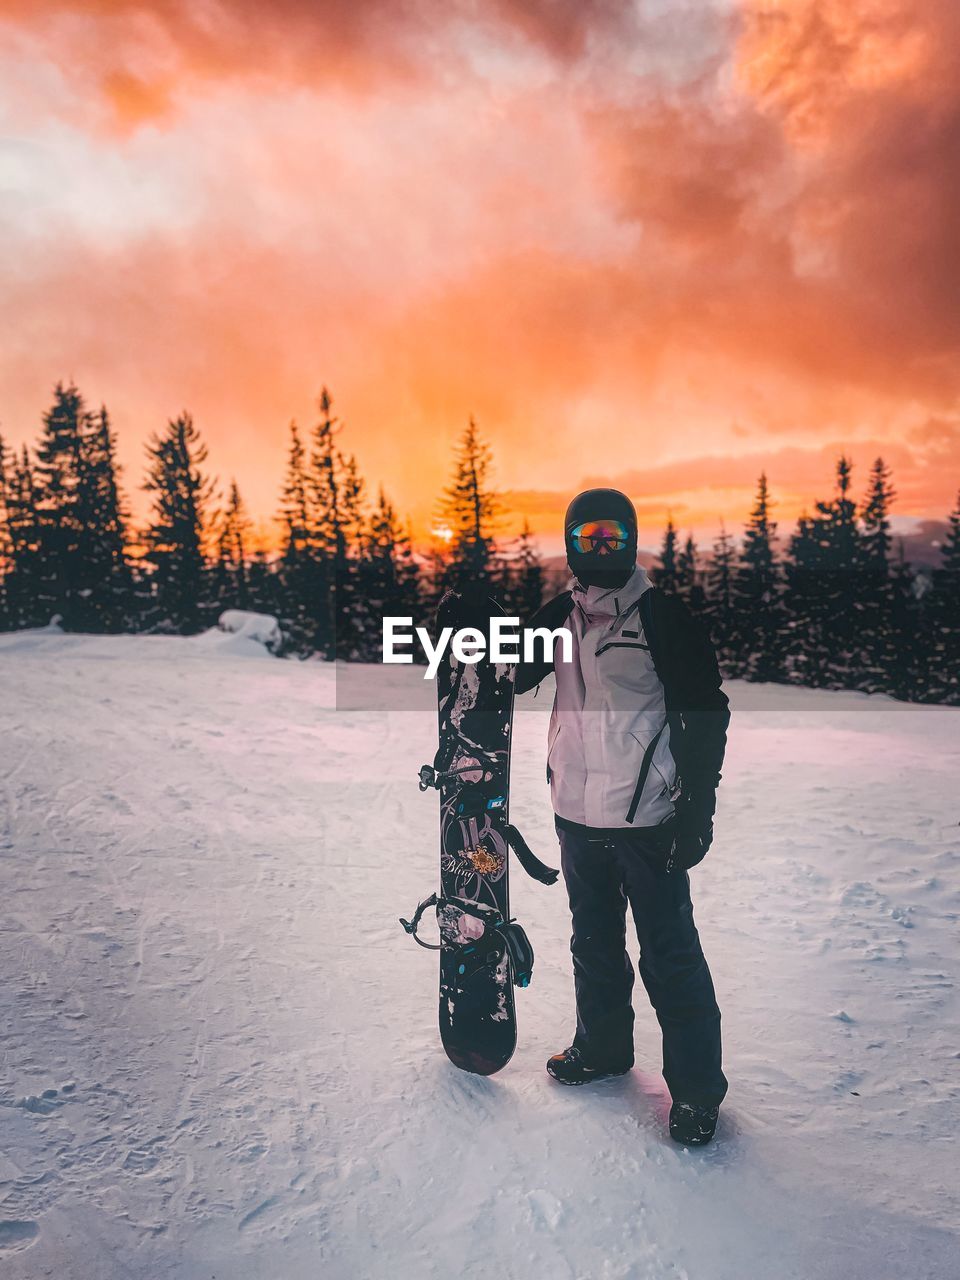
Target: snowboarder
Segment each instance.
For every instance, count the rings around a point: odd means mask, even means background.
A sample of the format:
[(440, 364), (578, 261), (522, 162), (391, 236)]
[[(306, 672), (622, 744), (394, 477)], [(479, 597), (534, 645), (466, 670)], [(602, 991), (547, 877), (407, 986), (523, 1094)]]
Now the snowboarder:
[(522, 664), (517, 674), (517, 693), (531, 689), (550, 669), (556, 672), (556, 695), (549, 727), (547, 769), (573, 923), (572, 946), (578, 1026), (571, 1046), (548, 1060), (547, 1070), (560, 1084), (580, 1085), (628, 1072), (634, 1064), (632, 989), (635, 975), (626, 948), (626, 905), (630, 905), (640, 947), (639, 971), (663, 1034), (663, 1073), (671, 1095), (670, 1134), (678, 1142), (695, 1146), (711, 1141), (727, 1086), (721, 1064), (720, 1012), (693, 918), (688, 871), (703, 859), (712, 842), (716, 792), (724, 753), (729, 713), (713, 646), (681, 600), (656, 588), (637, 562), (637, 520), (632, 501), (616, 489), (591, 489), (576, 497), (567, 510), (564, 527), (567, 561), (575, 580), (572, 588), (545, 604), (527, 625), (571, 632), (571, 659)]

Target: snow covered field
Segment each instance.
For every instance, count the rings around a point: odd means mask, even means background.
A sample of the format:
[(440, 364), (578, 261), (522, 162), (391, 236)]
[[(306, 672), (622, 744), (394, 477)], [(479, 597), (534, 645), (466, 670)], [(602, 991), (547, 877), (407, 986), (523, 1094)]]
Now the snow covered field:
[[(656, 1021), (639, 1003), (636, 1071), (591, 1089), (563, 1090), (543, 1073), (545, 1056), (570, 1042), (573, 1007), (564, 888), (535, 885), (515, 869), (513, 905), (538, 951), (533, 988), (519, 993), (520, 1047), (508, 1069), (487, 1080), (458, 1073), (441, 1054), (435, 1028), (436, 961), (405, 938), (396, 920), (435, 884), (437, 797), (418, 793), (415, 767), (434, 753), (431, 713), (333, 710), (333, 669), (272, 659), (248, 637), (102, 639), (36, 634), (0, 638), (0, 1272), (6, 1280), (322, 1280), (522, 1277), (582, 1280), (952, 1280), (960, 1271), (960, 1007), (957, 994), (960, 904), (960, 712), (847, 695), (731, 685), (734, 717), (714, 850), (692, 876), (698, 920), (721, 1000), (730, 1091), (715, 1146), (686, 1152), (667, 1140)], [(537, 853), (556, 858), (542, 763), (549, 691), (522, 699), (515, 744), (513, 815)], [(375, 708), (385, 672), (363, 672)]]

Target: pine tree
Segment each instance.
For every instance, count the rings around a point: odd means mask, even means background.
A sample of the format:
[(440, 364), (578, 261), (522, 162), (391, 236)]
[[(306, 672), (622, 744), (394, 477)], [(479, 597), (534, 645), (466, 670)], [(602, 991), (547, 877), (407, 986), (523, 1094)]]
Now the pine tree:
[(510, 541), (498, 563), (497, 597), (508, 615), (528, 619), (536, 610), (542, 601), (544, 586), (544, 571), (529, 522), (525, 520), (519, 535)]
[(303, 653), (310, 651), (316, 642), (316, 611), (320, 587), (312, 533), (314, 523), (307, 455), (296, 422), (291, 422), (287, 469), (282, 489), (280, 519), (284, 532), (282, 550), (277, 572), (279, 596), (278, 610), (281, 626), (296, 651)]
[(366, 505), (366, 486), (360, 474), (355, 455), (340, 458), (342, 475), (342, 527), (346, 560), (361, 558), (364, 552), (367, 526)]
[(408, 518), (406, 524), (398, 524), (394, 548), (394, 557), (397, 594), (395, 602), (399, 616), (421, 617), (425, 626), (433, 620), (426, 617), (426, 597), (421, 566), (415, 554), (412, 524)]
[(662, 547), (659, 558), (661, 564), (654, 572), (654, 578), (657, 585), (663, 590), (673, 592), (678, 589), (679, 581), (679, 573), (677, 547), (677, 534), (672, 518), (669, 514)]
[(852, 497), (852, 463), (842, 454), (836, 465), (836, 495), (830, 503), (818, 503), (817, 508), (824, 520), (829, 552), (838, 572), (849, 574), (858, 564), (859, 542), (856, 520), (856, 504)]
[(367, 521), (365, 483), (360, 475), (355, 456), (338, 455), (338, 463), (341, 474), (340, 485), (344, 558), (337, 576), (337, 653), (339, 657), (356, 660), (379, 653), (381, 617), (375, 617), (365, 587), (364, 561), (367, 550)]
[(366, 486), (359, 472), (355, 455), (341, 456), (342, 471), (343, 527), (346, 552), (345, 562), (338, 581), (338, 655), (356, 660), (375, 659), (379, 652), (382, 623), (382, 618), (375, 613), (365, 585), (369, 546)]
[(11, 458), (6, 497), (6, 527), (10, 559), (5, 585), (6, 604), (10, 627), (17, 628), (35, 626), (50, 619), (40, 599), (43, 582), (43, 556), (41, 544), (38, 498), (31, 460), (27, 447), (23, 446), (20, 456)]
[(803, 512), (790, 541), (785, 564), (786, 589), (784, 596), (783, 655), (785, 671), (790, 682), (809, 687), (820, 687), (826, 682), (826, 649), (822, 631), (822, 603), (824, 589), (819, 570), (821, 554), (816, 519)]
[(705, 607), (705, 594), (698, 578), (698, 550), (692, 533), (690, 533), (676, 558), (677, 572), (677, 590), (694, 613), (701, 614)]
[(499, 498), (491, 487), (492, 452), (479, 433), (475, 420), (471, 417), (456, 449), (453, 480), (445, 490), (439, 508), (439, 515), (451, 532), (448, 584), (456, 588), (477, 587), (490, 583), (494, 571), (493, 560), (495, 555), (494, 530), (501, 511)]
[(236, 481), (232, 479), (230, 486), (227, 505), (218, 522), (216, 581), (215, 593), (219, 608), (250, 609), (248, 538), (252, 527)]
[(516, 615), (525, 621), (533, 615), (542, 603), (544, 588), (544, 568), (528, 521), (525, 518), (517, 543), (514, 561), (517, 576), (515, 602)]
[(171, 421), (163, 435), (153, 434), (147, 447), (148, 467), (144, 488), (153, 495), (153, 517), (145, 535), (148, 550), (146, 558), (153, 571), (151, 584), (154, 606), (151, 629), (190, 633), (199, 629), (206, 613), (204, 544), (207, 528), (209, 506), (213, 496), (213, 482), (202, 469), (207, 460), (207, 451), (189, 414), (184, 413)]
[(757, 496), (744, 532), (742, 555), (743, 569), (749, 573), (760, 593), (769, 593), (776, 587), (778, 576), (774, 543), (777, 526), (770, 516), (772, 506), (766, 474), (762, 472), (758, 482)]
[(325, 386), (318, 400), (320, 416), (313, 430), (313, 445), (310, 464), (310, 480), (315, 507), (310, 531), (313, 544), (320, 556), (332, 563), (334, 571), (339, 570), (345, 562), (347, 550), (342, 491), (343, 461), (334, 444), (340, 429), (339, 420), (332, 415), (332, 397)]
[(745, 528), (739, 567), (734, 580), (734, 601), (741, 652), (741, 669), (746, 678), (761, 681), (778, 680), (783, 674), (783, 653), (780, 641), (782, 614), (780, 576), (774, 544), (777, 525), (771, 518), (771, 502), (766, 474), (762, 473), (759, 479), (756, 499)]
[(89, 419), (89, 429), (85, 438), (86, 475), (89, 486), (89, 539), (91, 570), (91, 592), (87, 607), (91, 625), (98, 631), (120, 631), (130, 624), (132, 603), (132, 577), (127, 552), (127, 528), (128, 514), (119, 483), (120, 469), (116, 461), (116, 446), (106, 407), (102, 405), (100, 411)]
[(389, 616), (413, 617), (415, 625), (422, 625), (425, 620), (419, 593), (419, 572), (412, 554), (409, 536), (403, 529), (393, 506), (386, 497), (381, 486), (366, 528), (364, 555), (357, 561), (358, 597), (363, 607), (363, 625), (356, 628), (355, 643), (362, 660), (375, 661), (380, 655), (383, 618)]
[(867, 493), (861, 508), (860, 560), (856, 583), (858, 622), (854, 639), (857, 651), (856, 667), (858, 686), (870, 692), (890, 690), (900, 659), (900, 646), (894, 623), (894, 587), (891, 581), (889, 558), (892, 540), (890, 532), (889, 510), (895, 496), (891, 481), (891, 471), (879, 456), (871, 468)]
[(852, 467), (849, 459), (842, 455), (836, 465), (836, 493), (831, 501), (817, 503), (821, 576), (824, 588), (820, 620), (825, 650), (824, 658), (828, 674), (827, 683), (834, 687), (850, 687), (856, 683), (856, 672), (859, 665), (859, 641), (860, 607), (858, 574), (862, 564), (856, 505), (852, 497)]
[[(253, 549), (248, 561), (247, 576), (249, 607), (255, 611), (275, 616), (281, 623), (284, 638), (282, 652), (288, 652), (290, 638), (283, 626), (281, 619), (282, 607), (279, 562), (271, 560), (267, 551), (261, 544)], [(258, 529), (257, 537), (264, 537), (262, 529)]]
[(336, 447), (342, 424), (333, 413), (333, 399), (325, 386), (318, 398), (319, 417), (311, 432), (309, 458), (295, 423), (291, 425), (287, 469), (281, 497), (281, 520), (284, 530), (284, 543), (277, 574), (278, 603), (281, 625), (295, 649), (302, 653), (319, 652), (327, 659), (356, 657), (366, 644), (367, 608), (361, 589), (362, 562), (366, 554), (366, 489), (354, 456), (347, 457)]
[(295, 561), (308, 552), (312, 520), (309, 501), (306, 451), (303, 445), (296, 422), (291, 422), (287, 470), (282, 491), (281, 516), (285, 530), (284, 557)]
[(786, 664), (793, 682), (818, 687), (853, 687), (861, 662), (857, 632), (861, 611), (859, 573), (863, 563), (856, 507), (851, 495), (851, 464), (843, 455), (836, 466), (836, 491), (833, 499), (816, 501), (814, 517), (802, 516), (790, 545), (787, 567), (787, 591), (785, 602), (789, 613)]
[(724, 673), (731, 678), (742, 673), (741, 654), (737, 640), (736, 617), (734, 598), (737, 563), (737, 551), (722, 521), (720, 531), (714, 542), (707, 577), (705, 616)]
[(313, 429), (309, 478), (313, 508), (310, 530), (310, 546), (313, 563), (312, 584), (313, 597), (308, 606), (314, 632), (312, 645), (328, 659), (334, 659), (349, 641), (348, 637), (337, 634), (346, 609), (338, 588), (344, 586), (347, 570), (347, 540), (343, 502), (343, 460), (334, 443), (340, 430), (339, 420), (332, 414), (333, 399), (325, 386), (318, 400), (319, 418)]
[(932, 598), (930, 602), (930, 632), (929, 645), (931, 672), (931, 694), (936, 700), (948, 702), (954, 705), (960, 704), (960, 493), (958, 493), (957, 505), (948, 518), (948, 530), (941, 549), (941, 563), (934, 571)]
[(317, 597), (321, 607), (317, 616), (320, 647), (326, 656), (354, 660), (365, 651), (371, 622), (369, 608), (363, 592), (361, 563), (365, 552), (366, 520), (365, 486), (354, 455), (346, 456), (334, 446), (342, 426), (332, 414), (332, 398), (325, 387), (319, 399), (320, 418), (314, 430), (311, 464), (314, 496), (313, 553), (318, 570)]
[(948, 519), (948, 531), (942, 548), (941, 559), (941, 571), (944, 576), (942, 580), (952, 582), (954, 586), (960, 586), (960, 493), (958, 493), (957, 505), (951, 513)]
[(91, 424), (82, 396), (75, 385), (56, 384), (53, 406), (44, 414), (41, 437), (37, 447), (35, 475), (43, 577), (39, 587), (38, 604), (47, 615), (59, 615), (67, 628), (79, 629), (90, 626), (90, 600), (96, 577), (93, 549), (94, 480), (90, 472), (87, 447)]
[(864, 565), (875, 569), (885, 577), (889, 567), (889, 557), (892, 540), (890, 529), (889, 510), (897, 494), (892, 486), (892, 474), (882, 458), (878, 456), (871, 469), (867, 494), (861, 509), (862, 533), (860, 545)]
[(14, 625), (8, 597), (8, 582), (14, 571), (13, 550), (9, 527), (9, 493), (12, 482), (12, 456), (4, 438), (0, 435), (0, 631), (12, 630)]
[(687, 596), (695, 581), (696, 569), (696, 545), (691, 532), (678, 552), (676, 560), (677, 568), (677, 590), (682, 595)]
[[(893, 658), (884, 674), (882, 689), (903, 701), (928, 701), (937, 682), (935, 652), (936, 617), (931, 612), (924, 588), (924, 581), (906, 560), (903, 542), (901, 538), (890, 566), (888, 587), (889, 601), (889, 629)], [(935, 701), (949, 701), (949, 690), (943, 689), (933, 694)], [(956, 664), (952, 672), (956, 677)]]

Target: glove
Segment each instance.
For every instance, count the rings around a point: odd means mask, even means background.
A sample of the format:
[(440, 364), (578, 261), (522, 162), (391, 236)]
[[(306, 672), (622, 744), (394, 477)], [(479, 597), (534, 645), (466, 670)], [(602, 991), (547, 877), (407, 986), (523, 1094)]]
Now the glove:
[(676, 818), (674, 838), (669, 861), (671, 867), (675, 866), (687, 871), (700, 863), (706, 855), (712, 843), (714, 830), (713, 826), (712, 815), (691, 799), (682, 802)]

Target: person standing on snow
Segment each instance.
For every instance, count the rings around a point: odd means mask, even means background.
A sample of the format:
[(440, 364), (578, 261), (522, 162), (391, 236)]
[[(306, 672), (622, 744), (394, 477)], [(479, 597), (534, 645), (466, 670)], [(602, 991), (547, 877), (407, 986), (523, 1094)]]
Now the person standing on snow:
[(616, 489), (591, 489), (576, 497), (567, 510), (564, 527), (568, 564), (575, 578), (574, 587), (544, 605), (527, 625), (571, 632), (571, 661), (523, 663), (517, 673), (517, 692), (525, 692), (555, 669), (556, 695), (549, 727), (547, 769), (573, 923), (572, 946), (578, 1024), (572, 1046), (548, 1059), (547, 1072), (563, 1085), (579, 1085), (628, 1072), (634, 1064), (633, 968), (625, 948), (627, 903), (631, 909), (640, 946), (639, 972), (663, 1033), (663, 1073), (671, 1095), (670, 1134), (678, 1143), (702, 1145), (712, 1139), (727, 1085), (721, 1064), (720, 1012), (693, 918), (688, 871), (703, 859), (712, 841), (716, 795), (730, 715), (712, 644), (680, 599), (655, 588), (637, 562), (637, 520), (632, 501)]

